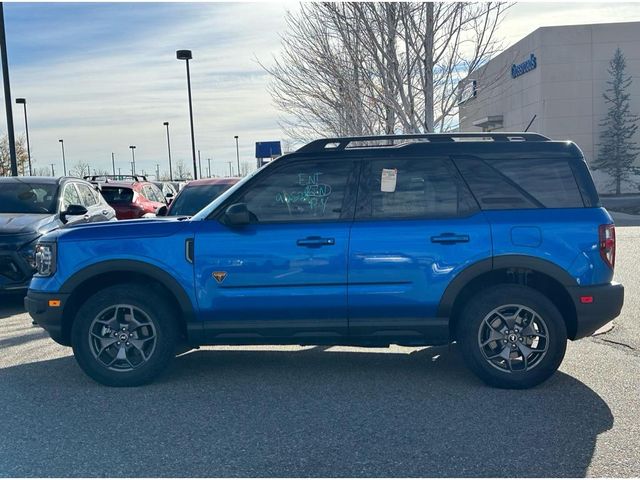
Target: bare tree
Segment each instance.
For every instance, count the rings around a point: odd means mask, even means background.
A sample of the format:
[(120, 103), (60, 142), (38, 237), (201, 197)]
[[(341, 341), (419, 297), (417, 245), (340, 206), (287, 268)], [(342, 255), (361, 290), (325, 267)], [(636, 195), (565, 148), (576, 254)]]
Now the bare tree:
[(87, 176), (91, 174), (90, 169), (90, 165), (86, 162), (79, 161), (73, 165), (69, 171), (70, 175), (81, 178)]
[(275, 104), (285, 115), (281, 123), (292, 139), (303, 140), (320, 135), (351, 135), (442, 131), (454, 127), (457, 113), (457, 84), (470, 72), (483, 64), (500, 50), (501, 46), (496, 37), (496, 30), (508, 5), (498, 2), (475, 3), (441, 2), (372, 3), (367, 2), (304, 3), (297, 14), (289, 13), (280, 55), (274, 58), (271, 66), (262, 65), (271, 76), (269, 89)]
[(174, 177), (179, 180), (187, 180), (192, 178), (192, 175), (182, 159), (180, 159), (175, 162), (174, 173)]
[[(16, 137), (16, 155), (18, 171), (18, 175), (29, 175), (28, 154), (27, 155), (26, 141), (24, 136)], [(5, 132), (0, 139), (0, 176), (11, 176), (11, 162), (8, 138), (7, 134)], [(33, 163), (33, 157), (32, 159), (32, 165)]]

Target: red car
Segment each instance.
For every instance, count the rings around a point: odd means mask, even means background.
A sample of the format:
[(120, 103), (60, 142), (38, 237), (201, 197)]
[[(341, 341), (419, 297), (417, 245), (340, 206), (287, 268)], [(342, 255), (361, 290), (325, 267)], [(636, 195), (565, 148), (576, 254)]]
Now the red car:
[(117, 218), (119, 220), (140, 218), (146, 216), (153, 216), (157, 214), (159, 208), (166, 207), (166, 202), (165, 197), (162, 192), (157, 186), (150, 182), (144, 181), (134, 181), (130, 182), (110, 182), (101, 184), (101, 192), (106, 201), (115, 209)]
[(238, 182), (241, 178), (232, 177), (228, 178), (210, 178), (191, 181), (180, 191), (169, 207), (166, 216), (192, 216), (203, 208), (225, 191)]

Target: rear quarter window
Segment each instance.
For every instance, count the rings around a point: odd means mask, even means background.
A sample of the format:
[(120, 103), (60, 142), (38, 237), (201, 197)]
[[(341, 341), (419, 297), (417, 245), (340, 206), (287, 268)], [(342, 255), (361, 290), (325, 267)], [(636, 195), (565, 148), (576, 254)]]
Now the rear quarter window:
[(472, 157), (456, 158), (456, 164), (483, 210), (547, 208), (583, 208), (585, 204), (568, 159), (512, 159), (488, 160)]

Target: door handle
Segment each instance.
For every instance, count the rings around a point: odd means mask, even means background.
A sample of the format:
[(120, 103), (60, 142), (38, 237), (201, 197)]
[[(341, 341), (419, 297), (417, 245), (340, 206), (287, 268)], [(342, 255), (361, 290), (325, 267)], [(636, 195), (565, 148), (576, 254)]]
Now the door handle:
[(460, 243), (469, 243), (470, 239), (469, 235), (463, 234), (459, 234), (446, 232), (436, 236), (431, 236), (431, 243), (438, 243), (447, 245), (451, 244)]
[(102, 210), (102, 214), (106, 216), (108, 213), (108, 211), (106, 210)]
[(86, 220), (89, 220), (90, 216), (89, 214), (86, 214), (82, 217)]
[(335, 245), (335, 238), (327, 238), (316, 236), (311, 236), (306, 238), (297, 240), (297, 245), (300, 246), (312, 248), (316, 248), (327, 245)]

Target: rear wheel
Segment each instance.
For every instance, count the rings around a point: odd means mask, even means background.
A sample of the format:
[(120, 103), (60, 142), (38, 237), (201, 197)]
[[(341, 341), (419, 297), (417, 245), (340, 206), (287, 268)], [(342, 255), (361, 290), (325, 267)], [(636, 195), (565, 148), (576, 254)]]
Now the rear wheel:
[(516, 285), (500, 285), (476, 294), (464, 308), (458, 326), (457, 337), (461, 347), (463, 357), (469, 368), (488, 384), (502, 388), (529, 388), (546, 380), (556, 371), (562, 361), (566, 349), (567, 335), (565, 323), (559, 311), (549, 299), (539, 292), (526, 286)]
[(153, 380), (165, 369), (175, 353), (175, 347), (178, 334), (170, 307), (160, 295), (141, 285), (130, 284), (109, 287), (94, 294), (79, 309), (72, 328), (72, 345), (77, 362), (86, 374), (100, 383), (111, 386), (133, 386), (145, 384)]

